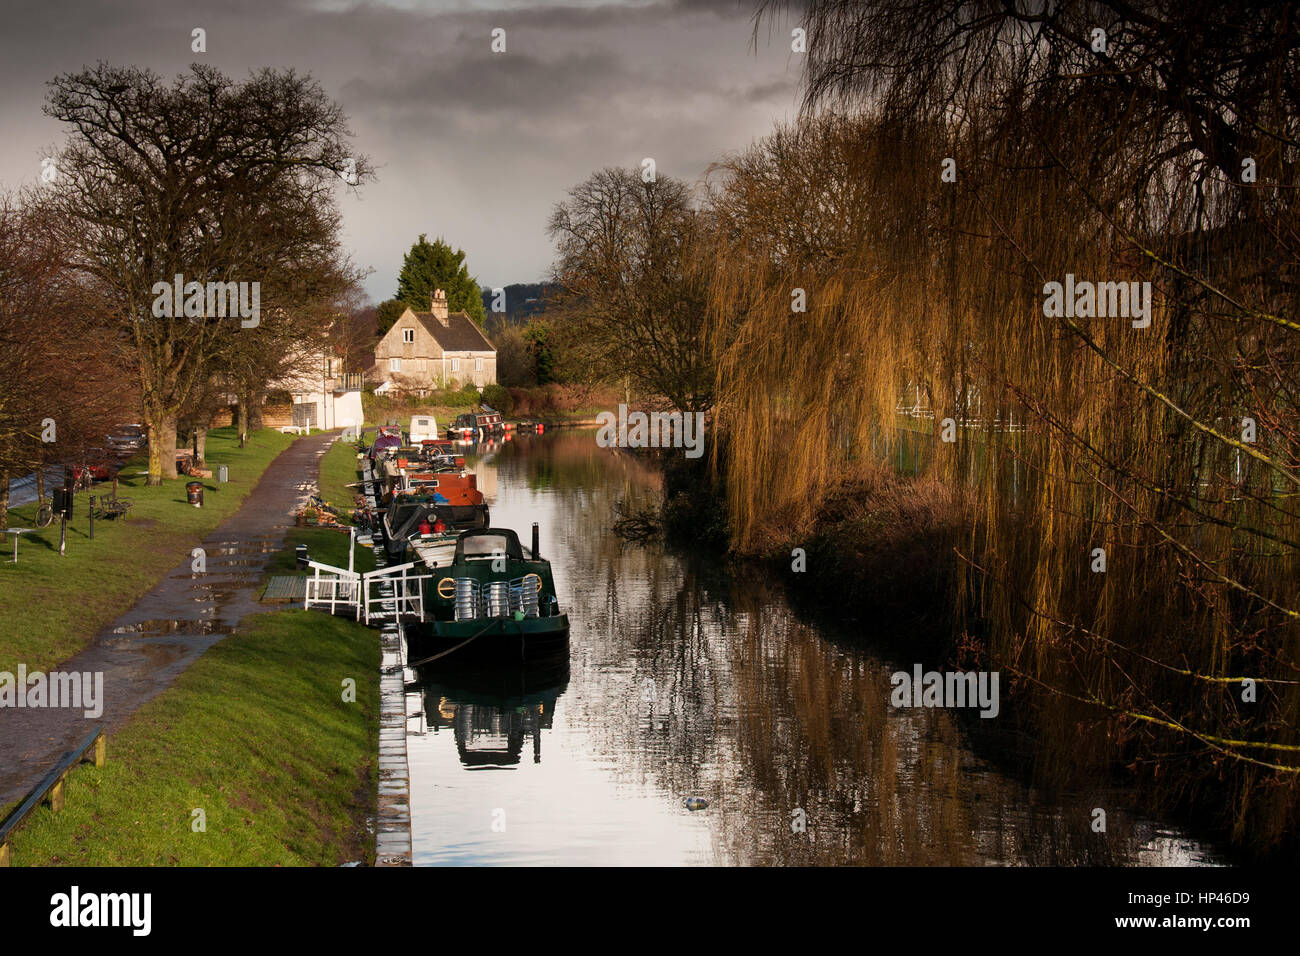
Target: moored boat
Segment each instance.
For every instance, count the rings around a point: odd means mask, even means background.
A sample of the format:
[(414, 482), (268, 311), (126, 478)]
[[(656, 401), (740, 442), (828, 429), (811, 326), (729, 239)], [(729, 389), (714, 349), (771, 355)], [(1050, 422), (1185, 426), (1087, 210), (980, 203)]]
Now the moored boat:
[(418, 493), (399, 493), (388, 496), (383, 504), (381, 526), (386, 552), (391, 560), (414, 560), (406, 555), (414, 537), (449, 534), (458, 535), (465, 530), (488, 527), (489, 511), (480, 493), (468, 490), (450, 499), (434, 488)]
[(382, 514), (381, 528), (387, 553), (392, 560), (402, 560), (408, 546), (408, 538), (424, 526), (437, 526), (440, 533), (487, 527), (489, 520), (489, 511), (474, 474), (464, 468), (464, 459), (440, 441), (428, 441), (419, 448), (394, 454), (384, 461), (381, 473), (383, 491), (379, 510)]
[(468, 656), (508, 657), (513, 660), (567, 651), (569, 623), (558, 602), (549, 561), (538, 555), (537, 525), (533, 526), (533, 548), (525, 551), (513, 529), (489, 527), (461, 532), (456, 538), (449, 563), (445, 563), (446, 541), (421, 542), (428, 558), (414, 544), (412, 549), (434, 572), (433, 585), (424, 589), (424, 622), (407, 626), (408, 658), (413, 662), (450, 650)]

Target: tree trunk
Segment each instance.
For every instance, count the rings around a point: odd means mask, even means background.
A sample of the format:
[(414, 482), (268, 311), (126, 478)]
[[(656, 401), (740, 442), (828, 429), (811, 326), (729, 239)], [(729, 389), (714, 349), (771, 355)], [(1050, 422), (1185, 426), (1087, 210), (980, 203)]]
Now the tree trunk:
[(38, 468), (36, 474), (36, 485), (38, 502), (44, 499), (45, 491), (45, 466), (43, 461)]
[(147, 485), (152, 486), (161, 486), (163, 478), (163, 447), (162, 430), (155, 422), (152, 415), (147, 415), (146, 427), (148, 434), (148, 470)]
[(176, 468), (177, 430), (177, 420), (175, 415), (168, 415), (163, 418), (161, 424), (161, 432), (163, 443), (162, 456), (162, 476), (166, 479), (176, 479), (178, 475)]
[(245, 447), (249, 427), (247, 410), (248, 404), (246, 396), (241, 396), (238, 403), (237, 412), (237, 430), (239, 438), (240, 448)]
[(203, 465), (206, 463), (206, 443), (207, 427), (196, 427), (194, 431), (194, 449), (196, 464)]
[(7, 529), (7, 517), (9, 505), (10, 485), (10, 480), (8, 474), (0, 476), (0, 529)]
[(176, 465), (176, 416), (163, 414), (158, 416), (147, 415), (147, 423), (149, 446), (149, 475), (146, 483), (151, 486), (160, 486), (165, 479), (173, 479), (177, 478)]
[(249, 421), (250, 429), (255, 431), (263, 428), (263, 406), (264, 396), (255, 394), (250, 402), (249, 411)]

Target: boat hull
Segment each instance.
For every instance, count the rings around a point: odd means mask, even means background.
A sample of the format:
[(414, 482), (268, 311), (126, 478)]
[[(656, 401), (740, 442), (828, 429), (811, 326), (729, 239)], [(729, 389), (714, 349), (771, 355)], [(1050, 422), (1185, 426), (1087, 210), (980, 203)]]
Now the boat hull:
[(451, 621), (427, 621), (405, 626), (408, 645), (408, 662), (415, 663), (431, 656), (455, 649), (447, 658), (461, 660), (531, 660), (564, 654), (568, 652), (569, 624), (567, 614), (527, 619), (517, 621), (512, 618), (470, 619)]

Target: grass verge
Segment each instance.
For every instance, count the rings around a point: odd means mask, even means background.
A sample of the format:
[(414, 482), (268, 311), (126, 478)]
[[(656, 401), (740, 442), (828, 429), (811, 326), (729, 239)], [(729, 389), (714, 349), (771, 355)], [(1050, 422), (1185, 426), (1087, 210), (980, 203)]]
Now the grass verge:
[(356, 447), (352, 442), (335, 441), (319, 462), (319, 496), (344, 514), (352, 512), (354, 500), (360, 489), (355, 487), (348, 487), (348, 483), (355, 483), (360, 480)]
[[(65, 556), (58, 555), (59, 523), (20, 536), (18, 564), (0, 562), (0, 671), (14, 672), (21, 661), (30, 671), (45, 670), (79, 652), (99, 630), (114, 620), (183, 560), (193, 548), (241, 504), (272, 460), (296, 439), (267, 428), (250, 435), (247, 446), (241, 449), (233, 427), (210, 431), (207, 441), (208, 466), (229, 465), (229, 482), (220, 485), (213, 479), (204, 480), (205, 502), (201, 509), (186, 504), (185, 478), (165, 482), (161, 487), (147, 487), (137, 462), (128, 462), (119, 475), (119, 495), (135, 501), (128, 519), (96, 520), (94, 541), (89, 539), (89, 494), (110, 490), (107, 483), (76, 495), (75, 516), (68, 524)], [(34, 527), (35, 503), (10, 509), (9, 527)], [(12, 537), (2, 538), (12, 558)]]
[[(247, 617), (237, 632), (212, 647), (165, 692), (144, 706), (108, 743), (108, 761), (102, 770), (85, 764), (68, 775), (65, 809), (56, 815), (44, 806), (17, 831), (12, 842), (14, 865), (150, 866), (155, 865), (208, 866), (336, 865), (350, 861), (373, 864), (375, 842), (367, 826), (376, 809), (380, 648), (375, 632), (354, 623), (315, 612), (293, 610)], [(355, 681), (355, 703), (343, 700), (347, 680)], [(203, 812), (205, 829), (196, 833), (197, 809)]]

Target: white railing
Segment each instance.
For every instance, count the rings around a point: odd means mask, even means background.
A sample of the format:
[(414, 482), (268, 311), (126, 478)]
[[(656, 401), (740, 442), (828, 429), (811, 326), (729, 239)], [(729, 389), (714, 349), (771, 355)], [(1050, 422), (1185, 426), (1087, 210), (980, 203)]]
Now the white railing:
[(340, 608), (353, 610), (356, 620), (361, 619), (363, 609), (360, 597), (363, 585), (362, 574), (309, 560), (308, 565), (315, 573), (306, 580), (304, 607), (308, 610), (314, 608), (325, 610), (332, 614)]
[(416, 573), (416, 569), (426, 567), (419, 561), (373, 571), (363, 574), (309, 560), (314, 573), (306, 579), (304, 607), (336, 613), (340, 608), (353, 613), (356, 620), (369, 624), (373, 621), (412, 619), (425, 620), (423, 590), (426, 581), (432, 581), (436, 575)]
[(421, 621), (425, 621), (423, 593), (424, 582), (433, 580), (435, 575), (415, 573), (414, 569), (427, 567), (421, 562), (412, 562), (368, 572), (362, 576), (364, 622), (388, 618), (398, 619), (414, 617)]

